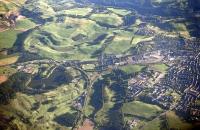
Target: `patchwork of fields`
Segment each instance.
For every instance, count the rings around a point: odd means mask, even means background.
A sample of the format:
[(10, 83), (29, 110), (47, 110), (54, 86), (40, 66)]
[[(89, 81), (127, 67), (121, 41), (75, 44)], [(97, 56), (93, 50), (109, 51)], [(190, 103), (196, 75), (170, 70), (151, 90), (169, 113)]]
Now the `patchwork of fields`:
[[(179, 104), (183, 96), (175, 86), (166, 86), (170, 84), (164, 80), (174, 80), (173, 85), (180, 80), (181, 84), (185, 77), (177, 76), (173, 69), (180, 68), (175, 66), (187, 56), (178, 53), (191, 55), (191, 46), (182, 44), (183, 39), (190, 38), (192, 29), (187, 28), (193, 23), (167, 16), (172, 12), (165, 12), (166, 16), (157, 16), (159, 13), (154, 16), (148, 16), (150, 12), (140, 13), (137, 9), (123, 8), (119, 6), (120, 0), (115, 1), (111, 0), (100, 2), (100, 5), (83, 0), (32, 0), (20, 1), (4, 0), (0, 2), (0, 12), (3, 16), (0, 20), (0, 100), (0, 119), (0, 128), (6, 129), (35, 130), (68, 130), (72, 129), (77, 130), (87, 129), (104, 130), (149, 130), (172, 129), (190, 129), (194, 126), (187, 122), (174, 111)], [(158, 5), (167, 3), (158, 0), (152, 1), (156, 9)], [(125, 4), (132, 5), (132, 0), (126, 0)], [(144, 3), (139, 1), (135, 3), (139, 5)], [(3, 18), (6, 13), (9, 18)], [(185, 49), (190, 52), (185, 53)], [(172, 75), (168, 71), (173, 71)]]

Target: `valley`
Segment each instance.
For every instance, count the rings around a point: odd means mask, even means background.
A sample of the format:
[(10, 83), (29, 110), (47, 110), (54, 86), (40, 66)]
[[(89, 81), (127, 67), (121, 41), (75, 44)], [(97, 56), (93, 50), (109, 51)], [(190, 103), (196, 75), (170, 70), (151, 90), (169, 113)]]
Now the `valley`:
[[(199, 27), (198, 22), (200, 21), (199, 12), (196, 7), (192, 9), (187, 8), (187, 1), (183, 0), (176, 3), (176, 1), (143, 0), (143, 2), (136, 0), (132, 1), (110, 0), (106, 1), (102, 0), (27, 0), (22, 4), (17, 3), (17, 10), (14, 8), (7, 9), (8, 4), (4, 1), (0, 1), (0, 14), (2, 14), (0, 26), (0, 129), (35, 130), (119, 130), (163, 130), (173, 129), (188, 130), (198, 128), (200, 119), (200, 82), (199, 78), (200, 70), (200, 52)], [(192, 15), (188, 14), (186, 10), (191, 11)], [(17, 15), (8, 12), (18, 12)]]

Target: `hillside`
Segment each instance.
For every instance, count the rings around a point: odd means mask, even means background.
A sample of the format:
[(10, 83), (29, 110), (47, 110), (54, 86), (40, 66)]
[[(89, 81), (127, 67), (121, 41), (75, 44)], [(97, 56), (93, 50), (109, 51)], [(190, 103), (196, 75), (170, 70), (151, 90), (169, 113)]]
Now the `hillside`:
[(200, 35), (200, 20), (198, 0), (191, 1), (187, 0), (46, 0), (6, 1), (0, 0), (0, 100), (0, 129), (5, 130), (164, 130), (168, 129), (188, 130), (197, 129), (200, 125)]

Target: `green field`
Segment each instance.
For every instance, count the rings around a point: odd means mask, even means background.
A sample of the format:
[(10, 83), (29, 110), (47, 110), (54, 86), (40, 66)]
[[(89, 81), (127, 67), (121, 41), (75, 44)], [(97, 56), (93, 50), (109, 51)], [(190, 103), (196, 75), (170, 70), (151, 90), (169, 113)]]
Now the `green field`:
[(1, 0), (0, 3), (0, 13), (6, 13), (10, 11), (17, 11), (21, 5), (26, 1), (24, 0), (20, 0), (16, 1), (14, 0)]
[(153, 37), (143, 36), (138, 35), (134, 35), (133, 40), (132, 38), (132, 43), (130, 44), (136, 45), (140, 42), (151, 41)]
[[(171, 130), (186, 130), (193, 127), (172, 111), (165, 110), (156, 105), (145, 103), (146, 97), (151, 97), (156, 98), (157, 94), (150, 92), (161, 91), (156, 89), (164, 79), (162, 79), (168, 71), (169, 66), (162, 61), (163, 63), (128, 64), (124, 66), (117, 66), (118, 63), (122, 63), (126, 57), (133, 56), (140, 58), (157, 50), (175, 52), (179, 47), (172, 43), (178, 43), (181, 36), (187, 37), (190, 42), (190, 32), (198, 26), (186, 21), (185, 17), (182, 18), (185, 12), (176, 18), (182, 10), (177, 10), (178, 14), (172, 14), (176, 9), (169, 11), (172, 7), (171, 2), (176, 0), (152, 0), (155, 5), (150, 6), (146, 5), (150, 0), (98, 0), (102, 5), (91, 3), (87, 0), (27, 0), (20, 11), (18, 5), (20, 1), (9, 0), (7, 5), (0, 0), (0, 14), (12, 10), (17, 10), (26, 17), (20, 17), (16, 22), (16, 26), (12, 28), (5, 27), (1, 21), (0, 30), (5, 30), (0, 33), (0, 72), (2, 87), (0, 94), (2, 104), (0, 104), (0, 130), (3, 123), (7, 125), (14, 124), (21, 130), (70, 130), (75, 124), (78, 128), (86, 118), (90, 119), (94, 124), (94, 130), (123, 130), (136, 120), (136, 126), (129, 129), (134, 130), (165, 130), (164, 126)], [(161, 93), (159, 95), (161, 103), (179, 104), (182, 99), (182, 95), (169, 87)], [(139, 97), (130, 94), (134, 91), (127, 87), (135, 80), (131, 78), (138, 80), (137, 85), (143, 87)], [(11, 77), (17, 72), (17, 68), (23, 68), (18, 71), (34, 73), (26, 76), (31, 78), (24, 84), (26, 77), (20, 80), (18, 86), (18, 75), (12, 79)], [(107, 59), (100, 60), (100, 56), (110, 57), (118, 57), (113, 59), (116, 66), (110, 65), (102, 71), (97, 68), (106, 67)], [(169, 2), (170, 4), (160, 12), (154, 12), (156, 9)], [(144, 71), (148, 81), (142, 80), (137, 76)], [(79, 64), (79, 61), (95, 61), (91, 64), (86, 62)], [(9, 117), (13, 117), (9, 123), (4, 123)], [(7, 105), (3, 104), (4, 99), (9, 99)], [(42, 59), (48, 60), (48, 63), (42, 64)], [(171, 96), (173, 97), (172, 101), (165, 100)], [(167, 47), (172, 44), (178, 48)], [(169, 26), (172, 27), (168, 30), (163, 30)], [(200, 101), (196, 100), (197, 105), (200, 105)], [(19, 90), (14, 90), (20, 85)], [(130, 9), (128, 5), (134, 5)], [(117, 6), (122, 3), (123, 7)], [(36, 63), (32, 63), (33, 59)], [(73, 64), (68, 65), (68, 62)], [(79, 69), (72, 69), (76, 67)]]
[(96, 114), (95, 118), (95, 122), (96, 122), (101, 125), (103, 126), (104, 125), (108, 123), (109, 122), (109, 118), (108, 116), (109, 110), (113, 107), (115, 103), (111, 101), (112, 97), (116, 94), (114, 92), (106, 87), (104, 90), (105, 92), (104, 98), (105, 97), (107, 98), (106, 102), (104, 99), (104, 103), (103, 106)]
[(60, 14), (64, 15), (62, 14), (67, 15), (80, 16), (85, 16), (89, 14), (92, 10), (91, 8), (74, 8), (67, 10), (63, 10), (59, 12), (56, 13)]
[(19, 60), (19, 55), (17, 54), (12, 54), (14, 55), (9, 55), (5, 56), (1, 57), (3, 56), (0, 56), (0, 66), (4, 66), (12, 64), (16, 62), (17, 62), (18, 58)]
[(71, 59), (78, 60), (83, 59), (81, 60), (88, 59), (88, 60), (92, 59), (91, 56), (94, 52), (95, 51), (101, 47), (101, 45), (97, 45), (89, 46), (91, 42), (92, 42), (99, 36), (104, 32), (105, 28), (99, 26), (94, 22), (90, 20), (84, 19), (71, 18), (67, 17), (65, 21), (65, 23), (49, 23), (40, 28), (40, 30), (36, 30), (27, 37), (24, 43), (25, 47), (25, 49), (30, 51), (35, 50), (41, 55), (43, 56), (52, 58), (57, 59)]
[(141, 72), (141, 70), (146, 66), (136, 65), (128, 65), (120, 67), (120, 71), (121, 70), (127, 73), (128, 74), (134, 73)]
[(5, 4), (5, 3), (0, 1), (0, 13), (5, 13), (14, 8), (16, 7), (12, 4)]
[(146, 123), (143, 127), (143, 130), (161, 130), (162, 126), (162, 120), (159, 118), (157, 118), (151, 121), (147, 122)]
[(13, 29), (8, 30), (3, 32), (0, 32), (0, 40), (1, 38), (0, 43), (0, 49), (5, 48), (12, 48), (14, 44), (17, 39), (17, 36), (20, 32)]
[[(64, 84), (50, 91), (45, 92), (41, 94), (35, 94), (17, 93), (16, 98), (9, 103), (11, 104), (5, 105), (1, 105), (0, 110), (3, 114), (11, 115), (16, 117), (14, 121), (13, 122), (20, 126), (17, 127), (22, 130), (27, 129), (32, 129), (34, 126), (34, 129), (46, 129), (55, 130), (56, 128), (63, 129), (70, 129), (71, 125), (69, 121), (67, 119), (65, 123), (61, 122), (65, 118), (70, 118), (70, 114), (71, 115), (77, 112), (72, 106), (73, 101), (82, 94), (85, 90), (83, 86), (84, 86), (85, 81), (81, 79), (76, 83)], [(76, 74), (72, 76), (78, 76), (80, 73), (75, 70), (71, 69), (67, 71), (69, 71)], [(34, 125), (27, 124), (22, 121), (21, 121), (23, 119), (29, 122)], [(7, 108), (12, 108), (10, 109), (5, 109)], [(75, 116), (77, 116), (76, 113)], [(17, 110), (17, 115), (16, 113)]]
[(157, 71), (164, 72), (162, 73), (166, 72), (169, 67), (165, 64), (156, 64), (151, 67)]
[(0, 67), (0, 75), (5, 75), (10, 76), (16, 72), (16, 69), (9, 67)]
[(172, 129), (176, 129), (185, 130), (192, 129), (192, 125), (188, 123), (182, 119), (177, 115), (174, 113), (176, 112), (170, 111), (166, 113), (166, 117), (168, 128)]
[(180, 35), (187, 38), (190, 37), (189, 31), (193, 31), (187, 28), (187, 23), (179, 22), (181, 23), (175, 22), (170, 22), (170, 24), (174, 27), (174, 31), (176, 31), (180, 33)]
[(133, 45), (132, 46), (131, 41), (133, 34), (130, 32), (122, 30), (118, 30), (113, 32), (117, 34), (115, 35), (114, 39), (110, 42), (108, 43), (107, 47), (106, 47), (104, 52), (107, 54), (125, 54)]
[[(34, 0), (34, 2), (25, 5), (26, 10), (32, 10), (37, 9), (39, 13), (39, 17), (44, 19), (52, 17), (53, 21), (47, 22), (38, 29), (36, 29), (25, 39), (24, 44), (24, 48), (30, 52), (37, 53), (42, 56), (52, 58), (58, 60), (68, 59), (71, 60), (93, 60), (101, 52), (108, 54), (129, 54), (130, 48), (134, 47), (138, 42), (149, 38), (147, 37), (142, 37), (138, 39), (133, 32), (127, 31), (120, 29), (116, 28), (116, 29), (109, 28), (109, 26), (119, 26), (123, 24), (123, 20), (122, 17), (132, 12), (123, 9), (113, 8), (108, 8), (109, 12), (95, 12), (92, 7), (81, 7), (77, 6), (72, 2), (67, 3), (60, 2), (63, 3), (55, 6), (53, 2), (42, 0), (38, 1)], [(113, 40), (109, 41), (105, 41), (110, 38), (108, 36), (114, 36)], [(19, 22), (19, 26), (25, 26), (27, 21), (26, 20), (24, 24), (22, 21), (22, 25)], [(56, 19), (63, 19), (57, 23)], [(46, 5), (48, 8), (47, 10), (43, 10)], [(52, 8), (55, 8), (59, 11), (52, 10)], [(108, 35), (103, 39), (103, 35)], [(34, 3), (38, 6), (33, 6)], [(70, 9), (64, 9), (68, 7)], [(85, 17), (89, 15), (89, 18)]]
[(111, 13), (108, 14), (108, 13), (104, 14), (92, 14), (90, 18), (95, 21), (105, 24), (116, 26), (118, 26), (122, 24), (123, 22), (122, 18), (119, 16), (115, 14)]
[(52, 17), (54, 17), (56, 13), (55, 12), (52, 7), (49, 1), (43, 0), (33, 0), (33, 1), (28, 3), (24, 5), (24, 8), (28, 9), (26, 10), (32, 12), (34, 10), (36, 10), (37, 14), (38, 12), (40, 16), (40, 18), (45, 19)]
[(147, 104), (142, 102), (136, 101), (132, 101), (134, 102), (126, 103), (124, 104), (122, 110), (124, 114), (128, 114), (133, 116), (131, 117), (137, 116), (145, 119), (149, 119), (155, 116), (159, 115), (160, 112), (162, 112), (162, 109), (159, 107), (155, 105)]
[(123, 104), (122, 111), (124, 115), (124, 120), (127, 121), (132, 121), (134, 119), (138, 120), (137, 125), (133, 127), (131, 127), (131, 130), (136, 130), (140, 129), (145, 130), (160, 130), (161, 122), (160, 118), (158, 117), (162, 110), (161, 108), (155, 105), (148, 104), (138, 101), (132, 101), (134, 102), (125, 103)]
[(24, 18), (26, 19), (18, 20), (16, 24), (16, 29), (23, 30), (29, 29), (34, 27), (37, 25), (32, 21), (30, 20), (32, 19)]
[(132, 12), (124, 9), (110, 8), (106, 8), (116, 14), (124, 16), (130, 14)]

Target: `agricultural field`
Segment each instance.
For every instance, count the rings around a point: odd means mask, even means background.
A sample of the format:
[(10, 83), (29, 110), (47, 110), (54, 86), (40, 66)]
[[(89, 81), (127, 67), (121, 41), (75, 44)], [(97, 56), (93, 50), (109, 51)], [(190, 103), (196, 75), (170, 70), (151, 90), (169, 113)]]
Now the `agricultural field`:
[(135, 119), (136, 123), (131, 129), (132, 130), (136, 130), (140, 128), (143, 128), (145, 130), (149, 129), (152, 130), (159, 130), (161, 127), (161, 119), (160, 121), (159, 117), (155, 117), (157, 116), (161, 113), (162, 113), (163, 110), (159, 107), (155, 105), (148, 104), (138, 101), (134, 101), (132, 102), (123, 104), (122, 111), (124, 115), (124, 120), (128, 122), (129, 122)]
[(6, 82), (9, 78), (10, 76), (17, 72), (17, 70), (13, 68), (7, 66), (5, 67), (0, 67), (0, 84)]
[[(80, 95), (84, 92), (84, 80), (80, 80), (76, 83), (62, 84), (56, 87), (58, 88), (55, 89), (51, 89), (51, 91), (47, 91), (42, 93), (43, 94), (35, 94), (17, 93), (16, 98), (17, 99), (12, 100), (10, 104), (6, 107), (5, 105), (0, 107), (0, 111), (4, 110), (4, 108), (9, 107), (13, 108), (7, 110), (3, 112), (9, 115), (15, 115), (20, 118), (22, 115), (24, 119), (25, 120), (30, 123), (34, 123), (36, 125), (28, 125), (24, 122), (17, 119), (17, 118), (13, 121), (19, 125), (18, 128), (23, 129), (44, 129), (48, 128), (53, 130), (54, 129), (58, 128), (63, 129), (70, 129), (73, 125), (73, 123), (66, 119), (67, 123), (63, 122), (63, 118), (69, 117), (66, 115), (73, 115), (74, 117), (74, 121), (77, 115), (76, 116), (77, 111), (73, 108), (73, 101)], [(78, 75), (73, 75), (76, 76), (80, 76)], [(67, 71), (71, 71), (73, 70), (69, 70)]]
[(21, 19), (17, 21), (16, 26), (15, 28), (17, 29), (15, 30), (19, 30), (23, 31), (24, 30), (25, 31), (32, 28), (36, 26), (36, 25), (31, 19), (25, 18), (23, 19)]
[[(198, 35), (199, 21), (196, 15), (187, 16), (187, 11), (191, 12), (196, 9), (185, 9), (185, 0), (179, 0), (177, 4), (175, 0), (62, 0), (22, 0), (18, 1), (10, 0), (0, 0), (0, 114), (0, 129), (7, 130), (11, 129), (22, 130), (94, 130), (158, 130), (173, 129), (188, 130), (192, 128), (193, 120), (200, 119), (199, 115), (187, 116), (188, 120), (183, 118), (188, 114), (199, 114), (197, 113), (195, 105), (200, 105), (198, 97), (199, 93), (199, 42), (192, 34)], [(195, 112), (190, 113), (190, 109), (187, 106), (195, 107)], [(180, 112), (178, 116), (175, 112)], [(191, 105), (190, 100), (194, 103)]]
[(152, 66), (153, 69), (160, 72), (165, 73), (169, 67), (165, 64), (156, 64)]
[(121, 69), (121, 70), (128, 74), (141, 72), (144, 67), (145, 69), (145, 66), (137, 65), (127, 65), (119, 68)]
[(184, 23), (180, 22), (182, 23), (171, 22), (171, 24), (174, 28), (174, 30), (179, 31), (181, 36), (188, 38), (190, 37), (190, 34), (188, 29), (187, 28), (187, 23)]
[(38, 0), (34, 0), (30, 2), (28, 2), (28, 3), (24, 5), (27, 12), (33, 12), (33, 10), (35, 10), (34, 13), (39, 14), (41, 15), (39, 17), (42, 19), (47, 19), (54, 16), (56, 14), (49, 2), (47, 0), (43, 0), (37, 1)]
[(122, 54), (126, 54), (126, 53), (132, 46), (131, 41), (133, 34), (131, 32), (123, 31), (120, 30), (118, 31), (113, 32), (116, 33), (116, 34), (113, 40), (109, 43), (105, 49), (104, 53), (105, 52), (107, 54), (113, 54), (117, 55)]
[(24, 0), (17, 0), (19, 1), (11, 0), (1, 0), (0, 3), (0, 13), (6, 13), (10, 11), (16, 11), (19, 9), (19, 5), (20, 6), (26, 1)]
[[(163, 121), (162, 119), (158, 118), (155, 119), (146, 123), (143, 127), (144, 130), (157, 130), (164, 129), (162, 125)], [(133, 130), (134, 130), (134, 129), (133, 128)]]
[(123, 16), (125, 16), (131, 13), (131, 11), (126, 10), (122, 9), (108, 8), (106, 8), (116, 14)]
[(111, 13), (107, 13), (105, 14), (92, 14), (90, 17), (91, 19), (95, 21), (100, 23), (105, 24), (116, 26), (118, 26), (122, 24), (123, 22), (122, 18), (119, 16), (115, 14)]
[(130, 118), (135, 116), (136, 117), (143, 119), (147, 119), (147, 120), (157, 115), (161, 112), (162, 112), (162, 109), (155, 105), (148, 104), (141, 102), (137, 101), (133, 101), (135, 102), (125, 103), (123, 106), (122, 110), (124, 114), (130, 116), (128, 115), (132, 116)]
[(153, 37), (144, 36), (138, 35), (134, 35), (132, 40), (131, 44), (136, 45), (141, 42), (150, 41), (151, 41)]
[(3, 32), (0, 32), (0, 40), (1, 38), (0, 43), (0, 49), (5, 48), (12, 48), (17, 39), (17, 35), (20, 34), (20, 31), (17, 31), (13, 29), (8, 30)]
[[(55, 59), (72, 59), (76, 60), (83, 59), (91, 59), (91, 55), (99, 48), (102, 46), (96, 45), (92, 46), (87, 42), (92, 42), (104, 32), (105, 28), (101, 27), (94, 22), (90, 20), (84, 19), (80, 19), (67, 17), (66, 16), (65, 23), (50, 23), (45, 25), (38, 30), (33, 31), (30, 36), (28, 36), (24, 42), (25, 48), (26, 50), (39, 52), (40, 55), (48, 57), (52, 57)], [(72, 55), (76, 53), (78, 55)]]
[(6, 66), (14, 63), (17, 62), (17, 61), (19, 57), (20, 56), (16, 54), (14, 55), (9, 55), (3, 58), (0, 58), (0, 66)]
[(166, 113), (166, 117), (168, 128), (173, 129), (178, 129), (176, 128), (184, 130), (191, 129), (192, 129), (192, 125), (188, 123), (187, 123), (182, 119), (174, 112), (172, 111), (170, 111)]
[(63, 10), (57, 13), (59, 14), (56, 15), (65, 15), (80, 16), (85, 16), (92, 12), (92, 9), (90, 8), (74, 8), (67, 10)]

